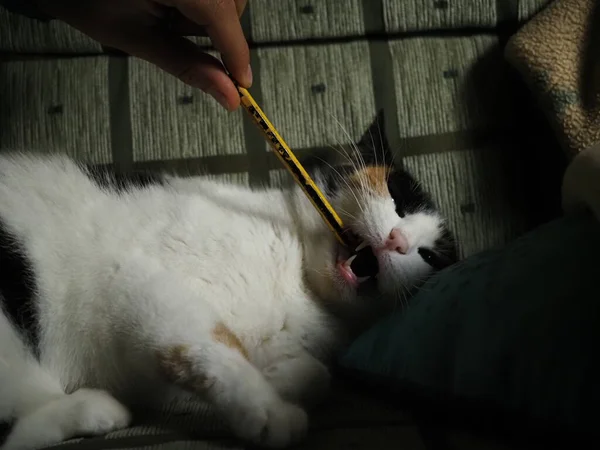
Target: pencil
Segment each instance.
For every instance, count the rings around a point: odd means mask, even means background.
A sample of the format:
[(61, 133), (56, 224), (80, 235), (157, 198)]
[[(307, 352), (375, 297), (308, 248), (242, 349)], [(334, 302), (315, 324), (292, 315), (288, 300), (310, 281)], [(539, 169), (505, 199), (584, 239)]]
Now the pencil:
[(248, 91), (233, 80), (240, 96), (242, 106), (249, 114), (254, 123), (256, 124), (282, 163), (288, 170), (318, 211), (322, 218), (341, 244), (347, 247), (351, 248), (351, 243), (346, 233), (344, 233), (344, 226), (341, 219), (313, 180), (303, 167)]

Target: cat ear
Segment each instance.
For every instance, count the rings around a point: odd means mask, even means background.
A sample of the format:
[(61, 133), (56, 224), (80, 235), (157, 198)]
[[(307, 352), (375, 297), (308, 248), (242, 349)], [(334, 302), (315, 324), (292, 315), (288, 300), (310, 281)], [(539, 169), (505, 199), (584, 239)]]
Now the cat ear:
[(391, 153), (389, 143), (387, 139), (384, 118), (384, 110), (380, 109), (375, 118), (363, 135), (357, 144), (362, 156), (365, 161), (372, 164), (377, 163), (381, 164), (390, 161)]

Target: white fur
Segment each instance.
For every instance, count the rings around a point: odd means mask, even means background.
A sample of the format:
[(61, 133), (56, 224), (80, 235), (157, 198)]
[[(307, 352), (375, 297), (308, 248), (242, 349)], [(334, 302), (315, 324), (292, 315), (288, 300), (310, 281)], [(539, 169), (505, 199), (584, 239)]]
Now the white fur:
[[(152, 187), (119, 194), (98, 188), (72, 161), (60, 156), (48, 157), (15, 155), (0, 157), (0, 216), (22, 243), (35, 268), (41, 329), (38, 362), (5, 317), (0, 313), (0, 420), (17, 419), (3, 450), (32, 449), (79, 435), (100, 434), (128, 425), (129, 413), (123, 404), (162, 403), (172, 387), (160, 373), (156, 354), (179, 345), (189, 349), (190, 371), (211, 381), (202, 394), (213, 403), (239, 437), (271, 447), (283, 447), (304, 437), (308, 420), (300, 404), (318, 400), (330, 384), (326, 363), (348, 337), (346, 324), (330, 312), (328, 306), (342, 306), (352, 312), (354, 305), (365, 304), (335, 271), (336, 242), (300, 190), (256, 190), (216, 183), (203, 178), (170, 179), (168, 187)], [(393, 292), (426, 275), (430, 269), (415, 252), (418, 245), (434, 245), (440, 218), (423, 213), (399, 219), (390, 200), (365, 192), (342, 192), (334, 202), (344, 209), (344, 219), (374, 245), (385, 239), (393, 227), (402, 227), (412, 246), (408, 255), (392, 254), (381, 256), (379, 288)], [(238, 336), (248, 353), (249, 361), (233, 348), (216, 341), (211, 331), (221, 322)]]

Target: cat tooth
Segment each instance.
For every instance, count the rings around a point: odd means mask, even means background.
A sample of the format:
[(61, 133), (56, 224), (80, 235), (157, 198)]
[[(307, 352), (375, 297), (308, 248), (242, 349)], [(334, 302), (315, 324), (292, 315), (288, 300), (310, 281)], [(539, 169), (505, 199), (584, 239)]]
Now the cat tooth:
[(351, 256), (345, 263), (344, 265), (348, 267), (352, 266), (351, 265), (351, 264), (356, 257), (358, 255), (354, 254), (356, 255)]
[(370, 276), (367, 276), (363, 277), (358, 277), (357, 279), (358, 283), (362, 283), (365, 282), (371, 278)]
[(365, 241), (363, 241), (355, 250), (355, 252), (357, 252), (363, 249), (368, 246), (368, 243)]

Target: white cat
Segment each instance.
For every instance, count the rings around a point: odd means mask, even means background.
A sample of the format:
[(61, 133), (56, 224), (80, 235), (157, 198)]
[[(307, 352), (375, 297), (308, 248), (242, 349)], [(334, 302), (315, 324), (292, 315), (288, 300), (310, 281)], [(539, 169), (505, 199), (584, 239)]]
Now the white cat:
[(239, 438), (268, 447), (283, 447), (302, 439), (308, 426), (304, 407), (320, 400), (329, 386), (328, 362), (356, 332), (399, 301), (435, 270), (455, 261), (455, 248), (450, 234), (429, 198), (408, 174), (390, 163), (376, 122), (357, 146), (347, 166), (314, 168), (313, 174), (352, 233), (367, 245), (354, 260), (338, 243), (299, 188), (256, 190), (214, 182), (202, 177), (140, 177), (136, 183), (93, 171), (62, 156), (0, 155), (0, 338), (0, 421), (15, 421), (2, 449), (34, 449), (80, 435), (97, 435), (128, 426), (131, 406), (159, 405), (174, 394), (191, 392), (212, 403)]

